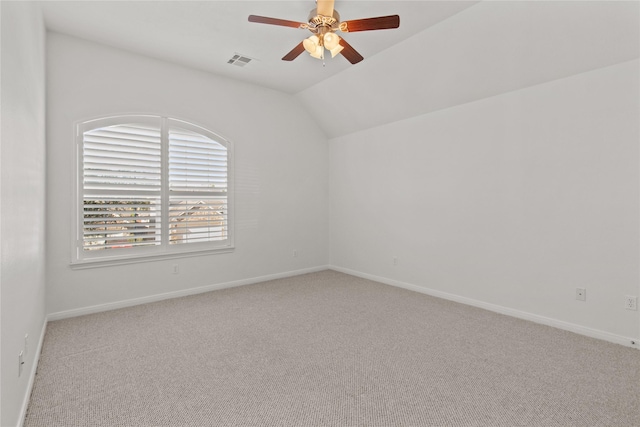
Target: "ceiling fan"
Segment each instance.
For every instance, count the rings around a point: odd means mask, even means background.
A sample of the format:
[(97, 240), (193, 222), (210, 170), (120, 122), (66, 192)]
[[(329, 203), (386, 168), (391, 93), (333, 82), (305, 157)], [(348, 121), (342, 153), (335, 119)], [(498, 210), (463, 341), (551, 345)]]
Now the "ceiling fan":
[(394, 15), (344, 21), (340, 21), (340, 15), (334, 8), (334, 0), (316, 0), (316, 8), (311, 10), (306, 23), (253, 15), (248, 16), (249, 22), (268, 24), (309, 30), (313, 35), (301, 42), (281, 59), (289, 62), (293, 60), (306, 50), (313, 58), (324, 59), (324, 50), (328, 49), (333, 57), (340, 53), (351, 63), (355, 64), (363, 60), (362, 56), (342, 38), (337, 35), (335, 31), (352, 32), (399, 28), (399, 15)]

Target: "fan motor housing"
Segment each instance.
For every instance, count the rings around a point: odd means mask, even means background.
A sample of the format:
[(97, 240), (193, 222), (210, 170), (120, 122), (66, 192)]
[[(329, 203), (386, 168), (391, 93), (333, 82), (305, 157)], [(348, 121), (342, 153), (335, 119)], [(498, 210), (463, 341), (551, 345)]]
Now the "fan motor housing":
[(333, 13), (331, 17), (320, 15), (317, 13), (317, 9), (312, 9), (309, 14), (308, 21), (311, 27), (317, 28), (318, 27), (326, 27), (337, 28), (340, 21), (340, 16), (338, 12), (334, 9)]

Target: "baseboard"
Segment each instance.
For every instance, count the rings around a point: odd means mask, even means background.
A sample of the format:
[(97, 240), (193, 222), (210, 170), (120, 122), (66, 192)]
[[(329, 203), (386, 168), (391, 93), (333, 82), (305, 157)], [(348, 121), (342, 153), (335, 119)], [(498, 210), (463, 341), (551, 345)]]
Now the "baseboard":
[(45, 319), (42, 326), (40, 335), (38, 343), (31, 366), (27, 388), (25, 394), (20, 412), (19, 421), (18, 427), (22, 427), (25, 419), (31, 395), (35, 380), (38, 364), (42, 349), (47, 326), (47, 319)]
[(575, 324), (506, 307), (485, 302), (428, 288), (379, 276), (369, 274), (341, 267), (331, 265), (328, 267), (332, 270), (397, 287), (444, 299), (484, 309), (513, 317), (522, 319), (568, 331), (590, 337), (622, 345), (640, 350), (640, 339), (626, 337), (595, 329), (590, 328)]
[(180, 297), (240, 286), (254, 284), (261, 282), (289, 277), (330, 269), (328, 265), (315, 267), (244, 279), (234, 281), (209, 285), (177, 291), (153, 295), (144, 297), (125, 300), (75, 309), (48, 314), (47, 320), (52, 321), (112, 310)]

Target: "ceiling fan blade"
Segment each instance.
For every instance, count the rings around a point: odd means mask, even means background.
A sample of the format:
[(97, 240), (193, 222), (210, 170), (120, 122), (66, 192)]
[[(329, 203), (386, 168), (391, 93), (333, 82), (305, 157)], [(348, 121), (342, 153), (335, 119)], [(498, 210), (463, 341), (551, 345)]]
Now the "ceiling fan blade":
[(318, 15), (321, 15), (329, 17), (333, 16), (334, 6), (334, 0), (316, 0), (317, 12)]
[(250, 15), (248, 18), (249, 22), (261, 23), (266, 24), (282, 26), (296, 28), (302, 28), (304, 24), (299, 22), (280, 19), (260, 16)]
[(341, 29), (342, 31), (351, 32), (365, 31), (398, 28), (400, 23), (399, 15), (392, 15), (388, 16), (370, 18), (351, 20), (342, 22), (343, 26), (347, 26), (345, 30)]
[(303, 45), (303, 42), (301, 42), (282, 58), (282, 60), (289, 61), (291, 61), (297, 58), (301, 53), (305, 51), (305, 49)]
[(363, 60), (364, 58), (350, 45), (341, 37), (339, 44), (343, 47), (341, 53), (351, 64), (355, 64)]

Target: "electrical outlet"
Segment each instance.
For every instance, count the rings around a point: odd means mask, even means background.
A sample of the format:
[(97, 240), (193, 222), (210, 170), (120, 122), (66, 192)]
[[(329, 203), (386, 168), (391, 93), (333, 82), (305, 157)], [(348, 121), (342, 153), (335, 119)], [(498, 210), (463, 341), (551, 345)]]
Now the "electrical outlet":
[(586, 289), (584, 288), (576, 288), (576, 300), (582, 301), (586, 301)]
[(630, 310), (636, 311), (637, 309), (637, 296), (631, 296), (627, 295), (625, 298), (625, 309)]
[(18, 372), (18, 376), (20, 377), (22, 373), (23, 369), (24, 361), (24, 354), (22, 350), (19, 354), (18, 363), (19, 363)]

